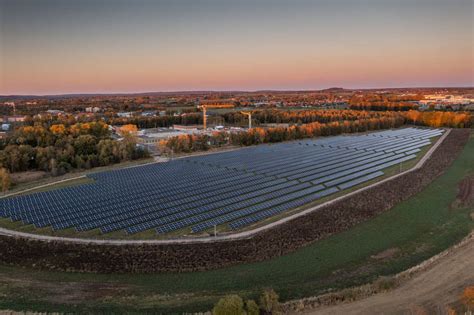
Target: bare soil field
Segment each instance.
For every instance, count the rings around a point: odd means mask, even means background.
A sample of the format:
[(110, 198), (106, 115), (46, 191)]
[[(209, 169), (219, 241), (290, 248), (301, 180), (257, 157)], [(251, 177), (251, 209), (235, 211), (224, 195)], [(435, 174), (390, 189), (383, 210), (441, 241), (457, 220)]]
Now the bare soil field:
[(10, 175), (13, 183), (16, 184), (26, 183), (44, 178), (48, 175), (46, 172), (42, 171), (26, 171), (28, 172), (24, 172), (14, 173)]

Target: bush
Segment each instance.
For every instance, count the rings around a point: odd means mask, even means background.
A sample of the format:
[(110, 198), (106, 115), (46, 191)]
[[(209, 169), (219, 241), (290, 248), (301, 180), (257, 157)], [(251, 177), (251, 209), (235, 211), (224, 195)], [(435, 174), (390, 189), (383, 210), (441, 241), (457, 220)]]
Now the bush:
[(265, 289), (260, 297), (259, 304), (260, 302), (260, 307), (265, 313), (266, 314), (279, 314), (280, 307), (279, 298), (278, 294), (272, 289)]
[(378, 292), (384, 292), (394, 288), (396, 285), (396, 281), (393, 277), (387, 276), (380, 276), (374, 283), (374, 289)]
[(219, 300), (213, 309), (213, 315), (240, 315), (244, 314), (244, 304), (242, 298), (237, 295), (227, 295)]
[(246, 309), (247, 315), (258, 315), (260, 314), (260, 310), (257, 304), (254, 300), (247, 300), (245, 304), (246, 304)]

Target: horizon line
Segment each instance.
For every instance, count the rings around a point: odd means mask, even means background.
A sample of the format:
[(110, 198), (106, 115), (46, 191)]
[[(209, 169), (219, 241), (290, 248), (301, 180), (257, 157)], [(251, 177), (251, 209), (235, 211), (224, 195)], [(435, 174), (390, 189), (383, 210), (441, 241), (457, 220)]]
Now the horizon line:
[(354, 88), (336, 87), (338, 86), (316, 89), (260, 89), (254, 90), (226, 89), (194, 90), (169, 90), (145, 91), (141, 92), (139, 91), (117, 92), (84, 92), (60, 93), (56, 94), (52, 93), (40, 94), (1, 94), (0, 98), (17, 97), (50, 97), (73, 96), (114, 96), (137, 95), (160, 94), (196, 93), (247, 93), (270, 92), (319, 92), (334, 89), (340, 89), (348, 91), (363, 90), (386, 90), (409, 89), (453, 89), (458, 88), (465, 89), (474, 88), (474, 85), (470, 86), (419, 86), (409, 87), (405, 86), (395, 87), (374, 87)]

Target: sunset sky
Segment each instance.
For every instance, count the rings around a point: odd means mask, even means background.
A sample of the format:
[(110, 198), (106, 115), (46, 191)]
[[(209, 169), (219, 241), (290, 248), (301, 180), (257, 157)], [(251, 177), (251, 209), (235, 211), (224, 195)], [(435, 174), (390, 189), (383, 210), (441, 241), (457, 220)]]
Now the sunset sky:
[(0, 95), (13, 94), (44, 94), (206, 90), (319, 89), (335, 86), (349, 88), (442, 86), (474, 86), (474, 12), (472, 0), (255, 0), (147, 0), (0, 0)]

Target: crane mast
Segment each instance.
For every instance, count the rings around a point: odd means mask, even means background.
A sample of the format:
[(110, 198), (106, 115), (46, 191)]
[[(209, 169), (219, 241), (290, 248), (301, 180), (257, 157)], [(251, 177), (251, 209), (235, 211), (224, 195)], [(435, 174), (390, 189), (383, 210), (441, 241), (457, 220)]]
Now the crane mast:
[(197, 107), (202, 110), (203, 114), (203, 129), (206, 130), (207, 128), (207, 109), (210, 108), (234, 108), (234, 104), (228, 103), (214, 103), (210, 104), (202, 104)]
[(252, 127), (252, 121), (251, 116), (252, 118), (252, 114), (251, 112), (247, 112), (241, 111), (240, 113), (244, 115), (248, 116), (249, 123), (248, 128), (251, 129)]

